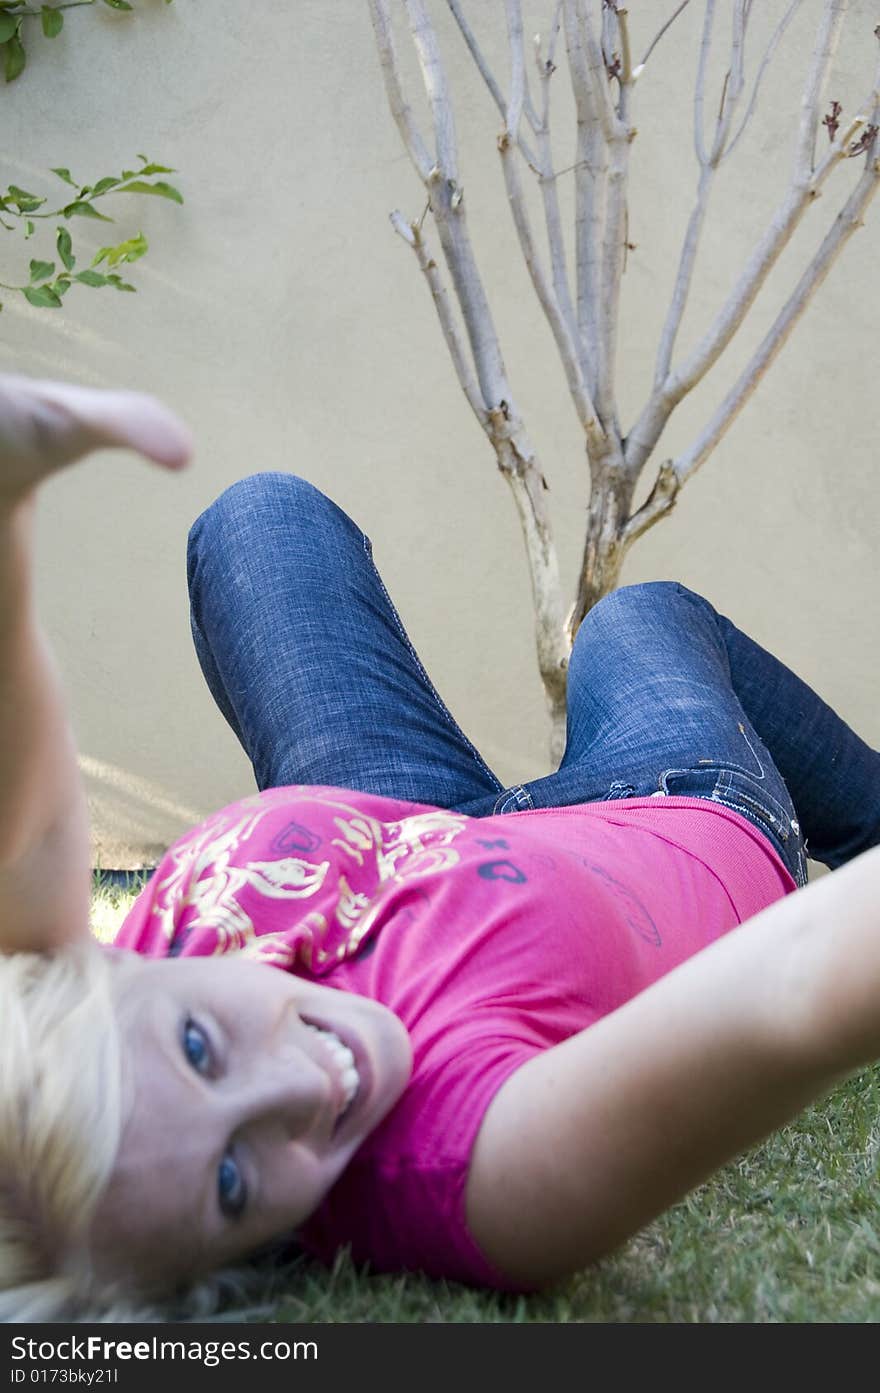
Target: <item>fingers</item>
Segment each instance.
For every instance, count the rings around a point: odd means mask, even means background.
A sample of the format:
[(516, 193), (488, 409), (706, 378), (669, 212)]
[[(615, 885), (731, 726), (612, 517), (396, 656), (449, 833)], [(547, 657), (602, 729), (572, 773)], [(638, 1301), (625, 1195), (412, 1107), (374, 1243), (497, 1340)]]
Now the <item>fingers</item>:
[(11, 375), (0, 375), (0, 485), (10, 494), (23, 493), (38, 485), (45, 477), (97, 449), (110, 447), (131, 449), (159, 465), (173, 470), (185, 466), (194, 448), (189, 431), (174, 413), (153, 397), (136, 392), (96, 389)]
[(101, 390), (51, 382), (33, 382), (32, 386), (44, 405), (62, 408), (76, 428), (70, 435), (70, 443), (76, 450), (77, 456), (89, 450), (105, 447), (131, 448), (157, 464), (173, 469), (183, 468), (193, 453), (192, 437), (182, 422), (169, 408), (152, 396), (131, 391)]

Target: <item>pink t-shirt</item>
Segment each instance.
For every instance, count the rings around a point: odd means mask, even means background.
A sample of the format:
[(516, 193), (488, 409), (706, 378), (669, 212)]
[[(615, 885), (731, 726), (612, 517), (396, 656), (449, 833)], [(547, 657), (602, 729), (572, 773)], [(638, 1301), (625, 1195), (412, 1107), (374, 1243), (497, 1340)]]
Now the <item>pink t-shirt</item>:
[(328, 1260), (343, 1243), (376, 1270), (419, 1269), (436, 1276), (510, 1287), (487, 1262), (468, 1233), (464, 1198), (469, 1159), (486, 1108), (506, 1077), (535, 1054), (595, 1022), (703, 947), (796, 886), (768, 840), (743, 817), (707, 800), (672, 797), (624, 800), (476, 818), (427, 806), (325, 786), (296, 786), (264, 791), (218, 812), (170, 848), (122, 925), (115, 943), (154, 956), (234, 952), (382, 1001), (406, 1023), (413, 1044), (414, 1072), (404, 1095), (365, 1143), (299, 1235), (307, 1248)]

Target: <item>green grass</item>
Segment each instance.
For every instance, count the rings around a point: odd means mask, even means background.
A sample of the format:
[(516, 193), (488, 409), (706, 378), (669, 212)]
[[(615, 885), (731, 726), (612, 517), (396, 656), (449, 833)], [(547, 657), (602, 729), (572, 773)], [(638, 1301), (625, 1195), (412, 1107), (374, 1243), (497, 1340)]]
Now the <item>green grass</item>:
[[(880, 1190), (877, 1173), (880, 1150), (880, 1066), (865, 1070), (735, 1164), (729, 1165), (602, 1264), (542, 1295), (518, 1299), (413, 1276), (379, 1277), (356, 1269), (343, 1253), (330, 1271), (304, 1258), (267, 1274), (260, 1295), (250, 1297), (247, 1308), (226, 1311), (224, 1320), (310, 1322), (875, 1322), (880, 1314)], [(95, 890), (92, 925), (103, 940), (111, 936), (134, 894), (110, 887)]]

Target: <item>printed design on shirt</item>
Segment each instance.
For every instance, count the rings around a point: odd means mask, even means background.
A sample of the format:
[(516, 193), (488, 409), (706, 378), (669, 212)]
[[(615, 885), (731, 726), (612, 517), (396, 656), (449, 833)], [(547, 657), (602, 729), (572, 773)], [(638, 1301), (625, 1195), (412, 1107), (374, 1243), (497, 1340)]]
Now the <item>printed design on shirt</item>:
[[(169, 853), (173, 869), (156, 888), (153, 913), (160, 918), (162, 935), (170, 945), (184, 910), (194, 911), (171, 951), (178, 953), (193, 930), (215, 932), (214, 954), (240, 950), (256, 960), (290, 968), (295, 962), (314, 969), (348, 958), (359, 951), (387, 901), (382, 889), (456, 866), (462, 857), (453, 844), (470, 820), (464, 815), (433, 809), (386, 824), (341, 800), (335, 791), (302, 787), (302, 803), (320, 804), (331, 815), (335, 835), (329, 843), (340, 854), (333, 860), (306, 859), (308, 851), (327, 845), (327, 838), (293, 817), (273, 837), (268, 850), (283, 853), (276, 859), (245, 860), (246, 844), (265, 816), (291, 797), (292, 789), (265, 791), (214, 817)], [(320, 912), (294, 913), (288, 926), (259, 935), (260, 912), (241, 903), (242, 892), (250, 889), (269, 901), (305, 901), (324, 889)]]
[(332, 840), (332, 845), (339, 848), (360, 867), (364, 866), (367, 853), (372, 852), (377, 843), (381, 841), (381, 825), (362, 815), (354, 814), (347, 819), (340, 817), (334, 818), (334, 824), (342, 835)]
[(527, 882), (527, 877), (511, 860), (501, 860), (497, 861), (480, 863), (477, 867), (477, 873), (483, 880), (499, 880), (511, 883), (521, 884)]
[(437, 810), (418, 814), (384, 825), (384, 842), (379, 862), (380, 876), (383, 881), (392, 878), (402, 883), (407, 877), (447, 869), (459, 863), (461, 856), (452, 844), (466, 828), (468, 820), (466, 815)]
[(439, 810), (416, 814), (394, 822), (383, 823), (335, 800), (321, 799), (343, 813), (333, 819), (340, 836), (332, 840), (361, 870), (369, 863), (379, 879), (376, 891), (371, 895), (354, 892), (344, 874), (339, 877), (340, 895), (335, 918), (349, 936), (336, 952), (340, 960), (357, 951), (383, 909), (383, 899), (379, 891), (388, 883), (404, 884), (410, 877), (445, 870), (460, 862), (460, 854), (451, 844), (467, 826), (467, 816)]
[(255, 937), (241, 949), (241, 955), (251, 961), (259, 962), (287, 970), (300, 966), (310, 969), (328, 961), (334, 955), (326, 951), (321, 945), (327, 934), (328, 924), (326, 917), (319, 912), (311, 911), (299, 927), (305, 937), (292, 940), (288, 930), (276, 931)]
[(261, 862), (250, 863), (241, 867), (230, 866), (226, 863), (215, 862), (214, 874), (199, 881), (189, 902), (196, 907), (196, 916), (191, 925), (191, 929), (215, 929), (218, 937), (216, 954), (242, 948), (255, 937), (256, 930), (251, 916), (240, 903), (238, 897), (247, 886), (269, 899), (297, 900), (313, 896), (321, 888), (329, 868), (328, 862), (315, 865), (292, 858), (273, 863)]
[(289, 970), (294, 967), (298, 956), (302, 962), (308, 955), (290, 941), (283, 931), (255, 937), (240, 950), (240, 956), (250, 961), (254, 961)]
[(662, 939), (658, 928), (650, 914), (635, 893), (616, 878), (602, 866), (583, 858), (583, 863), (589, 871), (601, 879), (623, 903), (626, 923), (644, 940), (656, 948), (662, 946)]
[(336, 913), (337, 920), (345, 928), (349, 930), (353, 929), (369, 905), (370, 899), (368, 895), (352, 889), (344, 874), (339, 874), (339, 897)]
[(250, 837), (269, 809), (263, 805), (230, 822), (220, 833), (214, 818), (185, 843), (170, 850), (173, 870), (157, 887), (153, 911), (159, 918), (162, 934), (169, 944), (174, 936), (177, 916), (189, 907), (196, 911), (187, 928), (187, 936), (196, 929), (217, 931), (216, 954), (242, 948), (256, 937), (252, 918), (237, 898), (247, 886), (268, 899), (298, 900), (311, 897), (321, 890), (330, 862), (314, 864), (291, 856), (274, 861), (256, 861), (240, 866), (229, 865), (232, 855)]
[(333, 821), (340, 834), (331, 844), (338, 847), (362, 868), (369, 860), (376, 869), (381, 884), (392, 879), (401, 882), (408, 876), (442, 870), (459, 862), (461, 856), (451, 845), (466, 827), (468, 820), (466, 815), (439, 810), (421, 813), (393, 822), (383, 823), (343, 804), (322, 799), (348, 816), (337, 816)]
[(509, 844), (507, 840), (503, 838), (493, 839), (477, 838), (476, 840), (479, 845), (487, 849), (509, 849)]
[(177, 915), (196, 900), (198, 878), (218, 860), (228, 859), (242, 837), (250, 835), (268, 811), (264, 806), (250, 811), (251, 800), (243, 800), (236, 812), (246, 814), (230, 824), (224, 814), (216, 814), (171, 847), (167, 853), (173, 865), (170, 873), (156, 885), (152, 913), (160, 922), (160, 933), (169, 945), (175, 934)]
[(306, 853), (312, 853), (318, 849), (323, 839), (311, 829), (296, 821), (290, 821), (283, 830), (276, 835), (271, 843), (270, 850), (282, 856), (291, 852)]

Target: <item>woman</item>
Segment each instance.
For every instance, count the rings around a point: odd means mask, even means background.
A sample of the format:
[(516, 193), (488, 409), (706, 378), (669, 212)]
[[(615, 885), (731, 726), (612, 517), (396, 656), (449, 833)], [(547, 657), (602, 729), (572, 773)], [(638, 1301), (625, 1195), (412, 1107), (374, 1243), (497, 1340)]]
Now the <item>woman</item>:
[[(260, 792), (216, 814), (169, 849), (107, 954), (87, 944), (88, 848), (81, 792), (61, 698), (33, 618), (29, 546), (35, 489), (53, 471), (99, 445), (127, 445), (173, 469), (189, 454), (186, 432), (150, 399), (0, 377), (0, 943), (4, 946), (0, 1107), (0, 1313), (34, 1320), (177, 1290), (295, 1230), (309, 1249), (327, 1257), (343, 1242), (378, 1269), (409, 1268), (504, 1288), (530, 1289), (583, 1267), (880, 1050), (879, 914), (880, 758), (793, 674), (683, 586), (664, 583), (622, 589), (585, 619), (571, 655), (567, 750), (556, 774), (505, 790), (454, 722), (418, 661), (374, 565), (368, 539), (336, 505), (294, 475), (257, 475), (230, 488), (193, 526), (188, 557), (194, 641), (212, 694), (252, 760)], [(806, 838), (811, 855), (843, 870), (805, 890)]]

